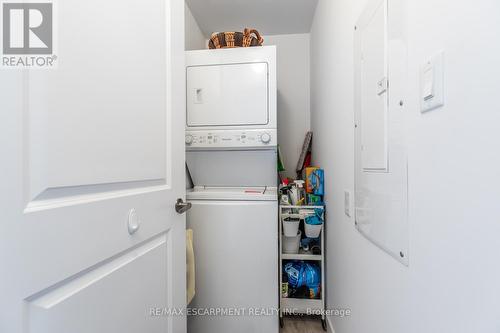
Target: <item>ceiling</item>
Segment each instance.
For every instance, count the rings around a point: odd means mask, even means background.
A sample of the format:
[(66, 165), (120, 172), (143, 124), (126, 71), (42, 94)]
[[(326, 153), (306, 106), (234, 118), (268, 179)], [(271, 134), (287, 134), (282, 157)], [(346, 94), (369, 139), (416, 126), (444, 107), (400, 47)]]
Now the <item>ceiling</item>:
[(200, 28), (208, 38), (212, 32), (227, 31), (242, 31), (245, 27), (256, 28), (261, 34), (266, 35), (301, 33), (308, 33), (310, 30), (315, 10), (317, 4), (317, 0), (186, 0), (187, 3)]

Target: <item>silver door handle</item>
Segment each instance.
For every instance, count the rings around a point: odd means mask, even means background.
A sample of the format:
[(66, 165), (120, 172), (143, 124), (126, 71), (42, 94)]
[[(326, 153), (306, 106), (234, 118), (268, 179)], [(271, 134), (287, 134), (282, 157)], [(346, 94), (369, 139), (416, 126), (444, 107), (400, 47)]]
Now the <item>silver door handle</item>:
[(192, 204), (190, 203), (185, 203), (180, 197), (175, 204), (175, 209), (178, 214), (182, 214), (188, 211), (192, 206)]

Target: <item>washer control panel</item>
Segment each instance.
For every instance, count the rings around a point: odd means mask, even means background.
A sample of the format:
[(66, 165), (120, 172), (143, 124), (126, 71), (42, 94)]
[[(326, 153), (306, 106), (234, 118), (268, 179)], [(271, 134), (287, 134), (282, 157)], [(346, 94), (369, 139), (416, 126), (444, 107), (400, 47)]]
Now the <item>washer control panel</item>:
[(236, 130), (190, 131), (186, 131), (185, 136), (185, 143), (187, 148), (220, 148), (243, 147), (256, 147), (277, 146), (277, 131), (274, 129), (267, 129), (265, 130)]

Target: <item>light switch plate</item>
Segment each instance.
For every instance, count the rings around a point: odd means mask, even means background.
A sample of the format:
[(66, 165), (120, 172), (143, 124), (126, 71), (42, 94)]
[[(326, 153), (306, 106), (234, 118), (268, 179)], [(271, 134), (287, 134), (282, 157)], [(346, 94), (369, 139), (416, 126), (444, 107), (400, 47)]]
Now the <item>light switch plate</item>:
[(420, 74), (420, 93), (419, 93), (421, 105), (421, 112), (427, 112), (438, 108), (444, 105), (444, 52), (441, 52), (430, 59), (422, 66)]

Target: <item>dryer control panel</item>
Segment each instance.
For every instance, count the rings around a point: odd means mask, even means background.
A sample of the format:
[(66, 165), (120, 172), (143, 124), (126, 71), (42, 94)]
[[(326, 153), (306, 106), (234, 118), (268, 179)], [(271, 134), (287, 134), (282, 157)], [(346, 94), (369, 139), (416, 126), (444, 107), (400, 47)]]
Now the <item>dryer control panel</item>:
[(277, 131), (274, 129), (266, 129), (264, 130), (224, 130), (218, 131), (214, 130), (210, 131), (186, 131), (185, 136), (186, 149), (193, 148), (249, 148), (272, 147), (277, 146)]

